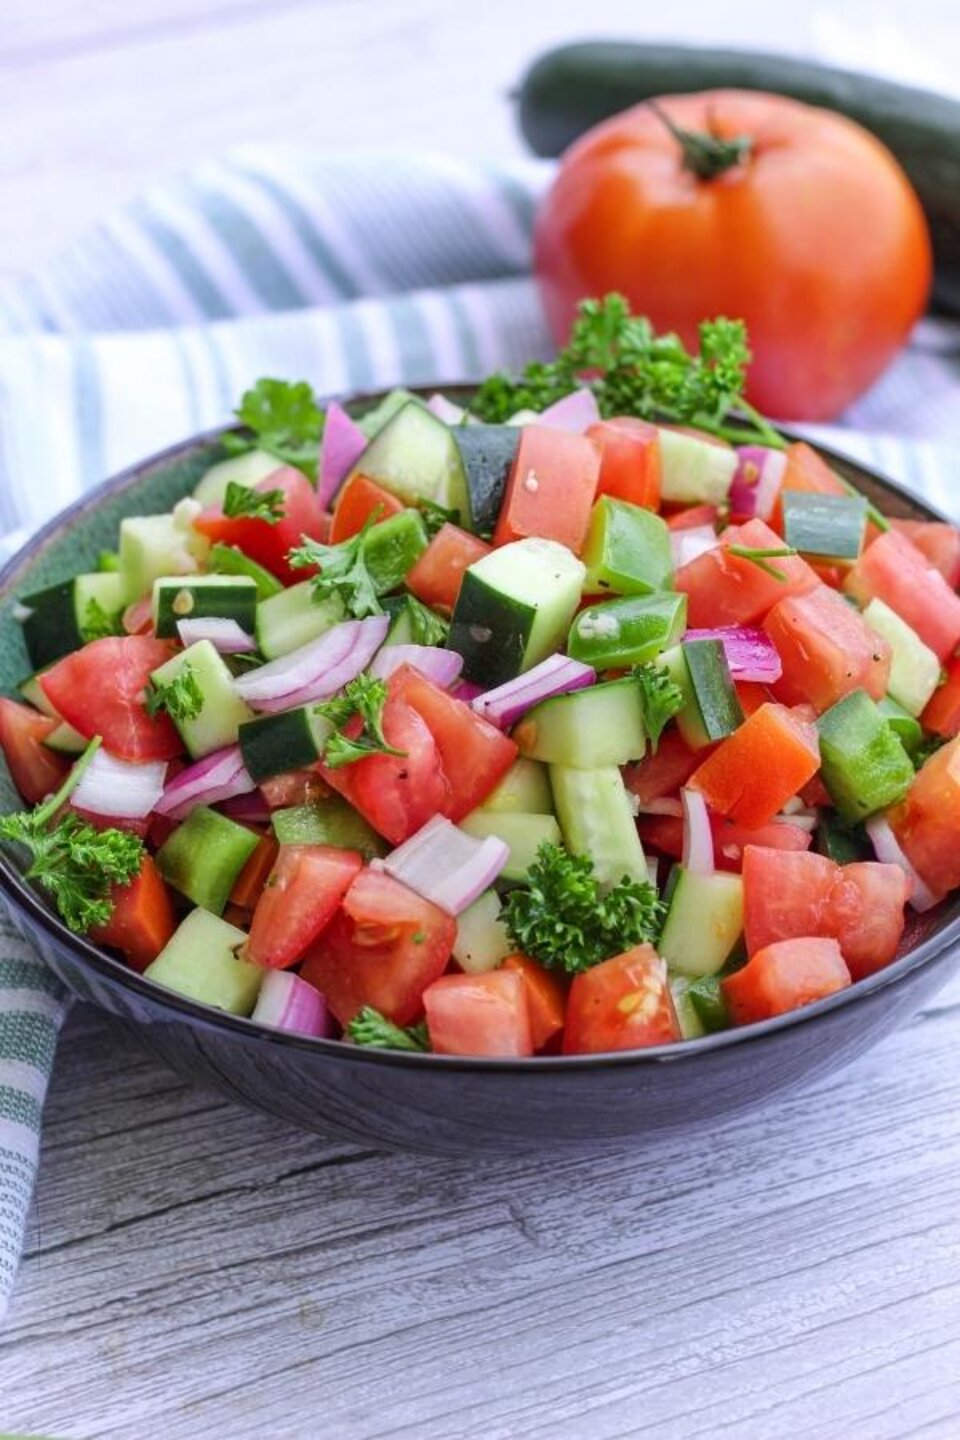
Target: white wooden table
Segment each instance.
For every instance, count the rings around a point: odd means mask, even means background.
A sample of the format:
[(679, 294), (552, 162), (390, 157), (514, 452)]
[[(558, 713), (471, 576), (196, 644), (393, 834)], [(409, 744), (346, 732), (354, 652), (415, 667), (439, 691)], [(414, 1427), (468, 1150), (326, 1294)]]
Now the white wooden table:
[[(179, 1081), (98, 1016), (76, 1012), (65, 1033), (47, 1113), (44, 1153), (27, 1257), (0, 1352), (0, 1431), (115, 1440), (282, 1440), (286, 1437), (508, 1437), (731, 1436), (731, 1440), (957, 1438), (960, 1425), (960, 980), (908, 1028), (823, 1085), (690, 1143), (660, 1141), (617, 1159), (456, 1161), (380, 1155), (288, 1130)], [(491, 0), (474, 10), (435, 0), (207, 0), (86, 0), (2, 0), (0, 7), (0, 276), (38, 260), (106, 207), (196, 156), (252, 139), (316, 145), (443, 144), (464, 154), (515, 152), (505, 91), (538, 46), (583, 32), (675, 34), (815, 49), (955, 85), (958, 57), (945, 5), (913, 4), (906, 30), (893, 4), (848, 2), (801, 13), (757, 0), (729, 8), (693, 0), (679, 17), (615, 0), (544, 5)]]

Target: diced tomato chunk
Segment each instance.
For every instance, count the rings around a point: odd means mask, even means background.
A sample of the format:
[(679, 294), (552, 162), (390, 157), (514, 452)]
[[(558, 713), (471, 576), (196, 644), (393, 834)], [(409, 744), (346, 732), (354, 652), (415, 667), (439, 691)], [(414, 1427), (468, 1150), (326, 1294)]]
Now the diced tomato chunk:
[(615, 417), (589, 426), (585, 435), (598, 446), (600, 454), (600, 469), (596, 492), (597, 496), (605, 494), (646, 508), (657, 509), (660, 502), (662, 465), (659, 433), (656, 426), (633, 417)]
[(95, 640), (62, 658), (39, 677), (40, 686), (57, 713), (87, 739), (100, 734), (105, 749), (118, 758), (131, 761), (170, 759), (183, 752), (183, 743), (168, 714), (148, 715), (142, 703), (151, 672), (171, 658), (175, 648), (170, 642), (147, 636), (108, 637)]
[(943, 682), (934, 692), (923, 712), (921, 718), (924, 727), (945, 738), (951, 738), (960, 732), (960, 656), (949, 661), (945, 669), (945, 677)]
[(574, 976), (569, 995), (563, 1049), (566, 1054), (636, 1049), (673, 1042), (681, 1037), (668, 981), (666, 965), (650, 944), (643, 944)]
[(731, 547), (759, 550), (783, 549), (783, 541), (765, 522), (755, 519), (742, 526), (730, 526), (722, 533), (720, 545), (680, 567), (676, 574), (675, 587), (688, 595), (688, 625), (693, 628), (744, 625), (760, 621), (775, 604), (787, 597), (813, 589), (820, 583), (810, 565), (800, 556), (776, 557), (763, 562), (778, 573), (772, 574), (754, 561), (732, 553)]
[(731, 1019), (735, 1025), (748, 1024), (782, 1014), (824, 998), (850, 985), (851, 978), (837, 942), (831, 939), (804, 937), (778, 942), (758, 951), (744, 967), (722, 980), (721, 985)]
[(99, 944), (111, 946), (121, 951), (132, 968), (142, 973), (154, 960), (172, 936), (177, 924), (170, 893), (152, 858), (145, 854), (138, 875), (126, 885), (113, 887), (111, 892), (112, 914), (106, 925), (92, 928), (89, 937)]
[(406, 577), (407, 588), (426, 605), (451, 613), (456, 603), (465, 570), (490, 551), (490, 546), (478, 537), (448, 522), (443, 524), (426, 549), (419, 557)]
[(642, 814), (637, 817), (637, 831), (645, 850), (652, 849), (665, 856), (678, 860), (682, 859), (684, 834), (682, 818), (670, 815), (650, 814)]
[(818, 770), (820, 762), (818, 737), (816, 727), (781, 705), (771, 703), (762, 706), (715, 749), (690, 777), (689, 786), (702, 792), (711, 810), (749, 828), (766, 825)]
[(530, 537), (553, 539), (579, 555), (585, 541), (600, 471), (600, 457), (596, 446), (585, 436), (537, 424), (522, 427), (518, 445), (493, 539), (495, 546)]
[(322, 540), (330, 523), (322, 510), (315, 490), (302, 472), (292, 467), (282, 467), (255, 484), (253, 489), (262, 492), (278, 490), (282, 493), (283, 516), (273, 525), (264, 519), (245, 517), (232, 518), (225, 516), (221, 507), (207, 508), (194, 522), (194, 528), (212, 542), (235, 546), (288, 585), (304, 579), (311, 571), (290, 567), (287, 553), (307, 538)]
[(300, 973), (323, 994), (337, 1020), (345, 1026), (364, 1005), (372, 1006), (401, 1027), (413, 1022), (421, 1011), (424, 991), (445, 971), (456, 935), (456, 920), (382, 871), (361, 870), (347, 892), (339, 911), (307, 954)]
[(28, 707), (5, 697), (0, 697), (0, 745), (14, 784), (27, 804), (34, 805), (58, 789), (69, 768), (68, 760), (42, 743), (59, 725), (59, 721), (43, 715)]
[(862, 688), (876, 701), (887, 692), (892, 656), (890, 644), (874, 632), (851, 606), (832, 590), (822, 584), (810, 592), (781, 600), (769, 613), (762, 624), (781, 657), (783, 676), (772, 686), (776, 698), (787, 705), (810, 703), (820, 714), (855, 689)]
[(285, 845), (279, 848), (279, 854), (254, 910), (244, 957), (256, 964), (270, 968), (287, 968), (302, 957), (328, 924), (362, 867), (362, 856), (354, 851), (319, 845)]
[(330, 788), (321, 776), (319, 763), (313, 766), (272, 776), (260, 782), (259, 789), (269, 810), (293, 807), (324, 797), (330, 793)]
[(359, 532), (372, 515), (376, 514), (379, 522), (405, 509), (403, 502), (376, 482), (364, 475), (356, 473), (345, 482), (336, 499), (330, 527), (330, 543), (339, 543)]
[(945, 522), (902, 519), (891, 519), (891, 526), (903, 534), (923, 553), (930, 564), (941, 573), (949, 586), (955, 590), (960, 583), (960, 528)]
[(787, 854), (751, 845), (744, 851), (744, 934), (749, 955), (777, 941), (812, 936), (836, 939), (853, 978), (858, 979), (885, 966), (895, 957), (905, 924), (904, 910), (909, 888), (905, 874), (897, 866), (872, 862), (859, 862), (841, 866), (827, 857), (811, 852)]
[(768, 686), (762, 683), (737, 680), (734, 686), (744, 717), (752, 714), (764, 704), (774, 699)]
[(509, 956), (503, 961), (502, 970), (515, 970), (521, 975), (525, 987), (533, 1051), (540, 1051), (563, 1030), (567, 995), (567, 986), (558, 974), (548, 970), (525, 955), (517, 953)]
[(499, 969), (476, 975), (446, 975), (436, 980), (422, 995), (432, 1050), (439, 1054), (496, 1057), (520, 1057), (533, 1055), (533, 1047), (526, 986), (523, 976), (515, 971)]
[(261, 834), (257, 847), (244, 865), (232, 887), (229, 898), (232, 904), (248, 911), (253, 910), (260, 898), (278, 856), (279, 846), (271, 834)]
[(713, 837), (716, 868), (735, 872), (741, 870), (744, 855), (748, 846), (763, 846), (774, 852), (800, 852), (809, 850), (813, 838), (810, 832), (798, 825), (777, 821), (755, 828), (748, 828), (719, 817), (711, 816), (711, 826)]
[(669, 729), (661, 735), (657, 750), (649, 753), (640, 761), (629, 764), (624, 770), (624, 779), (628, 790), (637, 797), (641, 804), (648, 804), (654, 800), (675, 795), (704, 758), (702, 753), (690, 748), (676, 729)]
[(960, 597), (950, 587), (939, 570), (930, 565), (925, 555), (900, 531), (891, 529), (877, 538), (864, 552), (845, 580), (843, 589), (864, 607), (873, 598), (881, 598), (913, 629), (942, 662), (960, 646)]
[(905, 799), (888, 813), (888, 818), (897, 839), (914, 868), (935, 896), (940, 898), (960, 884), (960, 735), (932, 755), (917, 773)]
[(718, 521), (719, 511), (717, 506), (704, 504), (673, 509), (671, 513), (666, 513), (668, 507), (664, 507), (666, 524), (670, 530), (677, 531), (688, 529), (697, 529), (709, 526), (714, 527)]

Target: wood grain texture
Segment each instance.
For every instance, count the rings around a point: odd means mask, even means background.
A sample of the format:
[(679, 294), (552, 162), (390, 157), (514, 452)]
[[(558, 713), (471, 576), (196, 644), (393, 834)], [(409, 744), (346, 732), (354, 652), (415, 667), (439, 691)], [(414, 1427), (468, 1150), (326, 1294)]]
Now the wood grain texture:
[[(454, 1161), (382, 1155), (295, 1132), (180, 1082), (102, 1018), (78, 1012), (67, 1026), (53, 1086), (28, 1256), (0, 1348), (0, 1430), (86, 1440), (269, 1440), (403, 1436), (418, 1440), (614, 1440), (621, 1436), (745, 1440), (957, 1440), (960, 1423), (960, 981), (905, 1030), (823, 1085), (690, 1142), (660, 1141), (613, 1159)], [(728, 7), (690, 0), (682, 14), (611, 0), (541, 4), (492, 0), (473, 8), (430, 0), (142, 0), (2, 0), (0, 7), (0, 276), (43, 258), (105, 208), (198, 156), (249, 140), (328, 146), (430, 145), (470, 154), (518, 154), (505, 92), (537, 48), (587, 29), (808, 48), (843, 24), (867, 50), (865, 20), (893, 24), (894, 6), (853, 1), (791, 14), (755, 0)], [(911, 19), (946, 24), (945, 6), (921, 0)]]

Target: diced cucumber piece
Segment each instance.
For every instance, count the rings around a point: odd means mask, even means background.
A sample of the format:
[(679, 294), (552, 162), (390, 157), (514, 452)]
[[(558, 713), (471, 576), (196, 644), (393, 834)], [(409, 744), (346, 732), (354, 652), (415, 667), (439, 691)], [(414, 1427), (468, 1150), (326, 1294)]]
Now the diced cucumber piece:
[(626, 876), (632, 879), (648, 881), (648, 871), (631, 804), (620, 769), (615, 765), (588, 770), (553, 764), (549, 770), (557, 816), (566, 848), (573, 853), (589, 857), (593, 863), (595, 875), (602, 886), (612, 886)]
[(177, 621), (183, 619), (221, 618), (234, 619), (249, 635), (254, 633), (257, 600), (257, 586), (252, 577), (207, 574), (193, 577), (161, 577), (154, 582), (152, 602), (154, 629), (158, 638), (177, 637)]
[(305, 705), (292, 710), (250, 719), (239, 726), (238, 739), (245, 766), (252, 779), (257, 782), (288, 771), (305, 768), (321, 758), (327, 741), (334, 728), (318, 711), (315, 705)]
[(889, 694), (912, 716), (920, 715), (940, 683), (941, 669), (937, 655), (924, 643), (914, 629), (880, 598), (873, 598), (863, 611), (863, 618), (871, 629), (891, 646), (892, 660), (888, 686)]
[(671, 995), (680, 1030), (681, 1038), (685, 1040), (697, 1039), (706, 1034), (706, 1029), (689, 993), (692, 981), (689, 977), (676, 976), (670, 978)]
[(720, 505), (727, 499), (738, 464), (737, 453), (734, 449), (687, 434), (661, 427), (659, 431), (662, 469), (661, 478), (661, 495), (663, 500), (687, 505), (704, 504)]
[(647, 593), (672, 588), (673, 567), (669, 528), (654, 512), (604, 494), (594, 504), (582, 558), (587, 568), (584, 586), (585, 593), (592, 594), (608, 591), (623, 595)]
[(145, 977), (168, 989), (193, 1000), (242, 1016), (249, 1015), (254, 1008), (265, 970), (239, 958), (238, 952), (247, 939), (245, 932), (202, 908), (197, 908), (189, 913), (156, 958), (144, 972)]
[(513, 736), (526, 758), (588, 770), (609, 765), (620, 765), (644, 756), (646, 741), (639, 689), (635, 679), (627, 677), (547, 699), (531, 709), (514, 729)]
[(119, 559), (123, 604), (129, 604), (150, 593), (155, 580), (163, 576), (194, 574), (209, 551), (209, 541), (191, 527), (184, 528), (172, 513), (156, 515), (142, 515), (126, 517), (120, 522)]
[(421, 514), (413, 509), (407, 509), (375, 524), (362, 540), (361, 547), (362, 557), (377, 594), (384, 595), (400, 588), (407, 574), (429, 543), (427, 532)]
[(410, 644), (445, 646), (450, 623), (410, 594), (383, 597), (382, 606), (390, 618), (390, 626), (383, 646)]
[(678, 976), (671, 978), (671, 991), (683, 1039), (691, 1039), (729, 1028), (729, 1016), (719, 977), (710, 975), (696, 978)]
[(199, 805), (172, 833), (156, 853), (156, 863), (162, 875), (176, 890), (215, 915), (221, 915), (237, 877), (259, 842), (258, 834), (208, 807)]
[(684, 645), (678, 645), (660, 655), (658, 662), (682, 694), (684, 703), (675, 718), (680, 735), (689, 747), (696, 750), (702, 749), (712, 743), (706, 728), (686, 657)]
[(215, 573), (234, 576), (247, 576), (253, 579), (257, 588), (257, 599), (262, 601), (280, 593), (284, 588), (281, 582), (268, 571), (243, 553), (238, 547), (218, 542), (211, 547), (207, 559), (208, 569)]
[(499, 685), (527, 670), (561, 647), (580, 599), (585, 567), (570, 551), (555, 541), (530, 537), (496, 548), (465, 570), (446, 644), (464, 657), (464, 676), (488, 687)]
[(471, 510), (464, 468), (451, 430), (419, 401), (414, 400), (404, 404), (378, 429), (349, 474), (363, 474), (409, 504), (414, 505), (421, 500), (428, 500), (447, 509), (458, 509), (466, 527), (471, 524)]
[(255, 633), (258, 646), (265, 658), (269, 660), (285, 655), (318, 638), (343, 620), (346, 612), (342, 599), (335, 593), (316, 601), (311, 581), (307, 580), (290, 587), (259, 603), (256, 610)]
[(913, 766), (900, 740), (870, 697), (861, 688), (847, 695), (819, 717), (818, 724), (821, 758), (821, 777), (842, 817), (850, 821), (858, 821), (902, 799), (914, 778)]
[(539, 846), (544, 843), (561, 844), (561, 834), (559, 825), (553, 816), (515, 812), (491, 812), (476, 810), (460, 822), (461, 829), (479, 839), (484, 839), (493, 834), (509, 846), (509, 858), (500, 875), (498, 880), (517, 883), (523, 881), (535, 859)]
[(461, 517), (461, 524), (469, 524), (472, 517), (473, 528), (482, 534), (490, 534), (495, 528), (519, 441), (519, 432), (514, 426), (477, 424), (454, 426), (451, 432), (460, 455), (470, 497), (471, 517)]
[(57, 729), (51, 732), (42, 742), (46, 747), (57, 752), (72, 755), (81, 754), (89, 744), (89, 739), (81, 734), (66, 722), (61, 722)]
[(151, 674), (151, 679), (159, 686), (169, 685), (188, 666), (203, 697), (203, 703), (198, 713), (190, 718), (171, 716), (191, 757), (199, 758), (225, 746), (236, 744), (240, 725), (253, 718), (252, 713), (235, 689), (234, 679), (225, 661), (209, 640), (202, 640), (177, 653)]
[(426, 408), (423, 400), (405, 388), (399, 387), (391, 391), (376, 405), (359, 417), (354, 417), (359, 428), (368, 439), (372, 439), (399, 411), (409, 404), (414, 404)]
[(554, 807), (549, 775), (546, 766), (539, 762), (520, 756), (512, 765), (502, 780), (486, 798), (480, 808), (487, 811), (523, 812), (533, 814), (554, 814)]
[(24, 616), (22, 623), (25, 644), (34, 669), (41, 669), (93, 639), (120, 631), (124, 603), (120, 576), (116, 573), (98, 571), (82, 574), (21, 598)]
[(387, 845), (359, 813), (340, 796), (332, 794), (300, 805), (273, 811), (271, 821), (276, 839), (281, 845), (300, 844), (317, 844), (358, 851), (367, 859), (384, 856)]
[(703, 733), (710, 742), (720, 740), (733, 733), (744, 721), (744, 715), (734, 685), (723, 643), (713, 639), (684, 640), (681, 647)]
[(822, 563), (851, 564), (859, 557), (865, 536), (868, 507), (866, 498), (859, 495), (839, 495), (783, 490), (782, 497), (784, 542), (805, 557)]
[(671, 971), (694, 977), (715, 974), (722, 969), (740, 937), (743, 927), (743, 884), (741, 875), (720, 871), (706, 875), (693, 874), (678, 864), (672, 873), (667, 899), (668, 908), (657, 949)]
[(228, 485), (232, 483), (251, 488), (281, 467), (283, 462), (266, 451), (255, 449), (217, 463), (208, 469), (201, 478), (193, 492), (194, 498), (205, 507), (222, 506), (226, 495)]
[(500, 919), (501, 901), (495, 890), (487, 889), (457, 918), (457, 933), (453, 948), (453, 957), (465, 973), (476, 974), (495, 969), (513, 950), (504, 922)]
[(913, 755), (923, 742), (924, 732), (921, 722), (888, 694), (877, 702), (878, 708), (888, 724), (899, 738), (908, 754)]
[(57, 712), (47, 697), (39, 681), (41, 670), (28, 676), (15, 687), (22, 698), (43, 714), (53, 718), (57, 718)]
[(621, 597), (584, 608), (575, 617), (569, 631), (567, 651), (570, 656), (601, 669), (619, 669), (653, 660), (665, 649), (677, 643), (686, 628), (687, 597), (684, 593), (662, 592), (654, 594)]

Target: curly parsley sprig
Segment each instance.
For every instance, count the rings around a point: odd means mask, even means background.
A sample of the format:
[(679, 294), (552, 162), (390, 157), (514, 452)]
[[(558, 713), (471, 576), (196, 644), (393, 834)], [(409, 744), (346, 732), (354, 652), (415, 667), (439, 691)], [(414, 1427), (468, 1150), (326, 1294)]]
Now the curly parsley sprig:
[(363, 1006), (345, 1028), (348, 1036), (356, 1045), (414, 1052), (426, 1052), (430, 1047), (426, 1025), (422, 1023), (406, 1027), (398, 1026), (373, 1007)]

